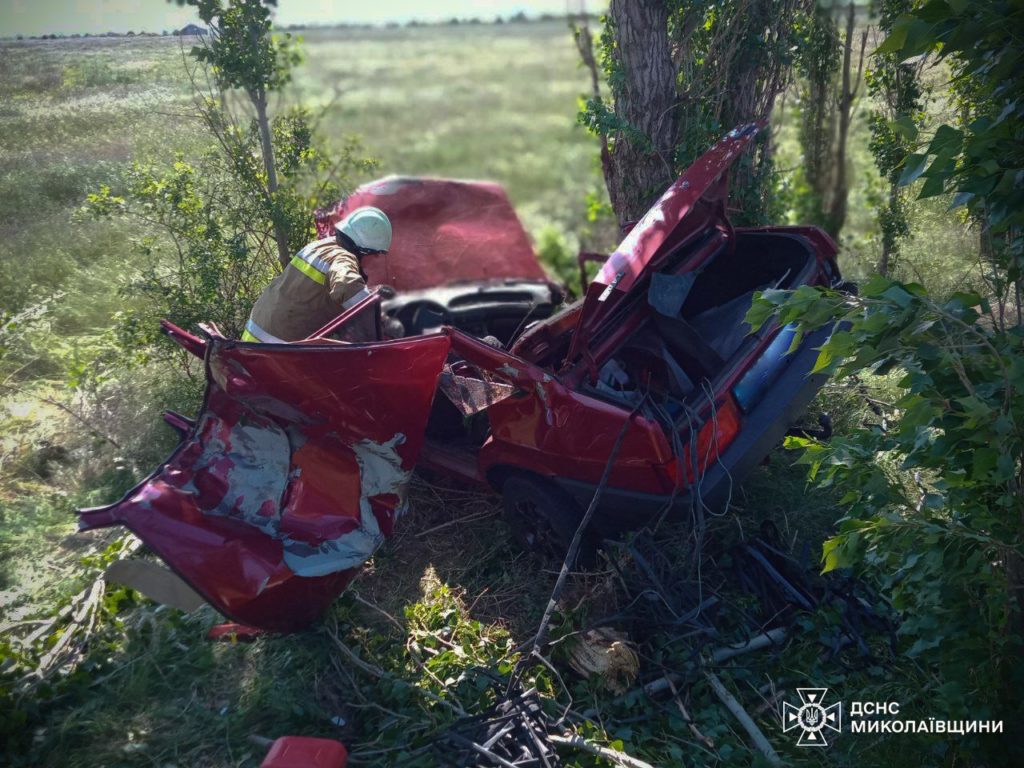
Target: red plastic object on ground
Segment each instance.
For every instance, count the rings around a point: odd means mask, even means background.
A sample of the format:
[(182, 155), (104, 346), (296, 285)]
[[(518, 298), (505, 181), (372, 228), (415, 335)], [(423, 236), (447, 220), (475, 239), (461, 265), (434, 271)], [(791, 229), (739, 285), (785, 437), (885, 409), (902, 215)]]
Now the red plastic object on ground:
[(342, 743), (333, 740), (307, 737), (288, 736), (279, 738), (275, 741), (261, 765), (261, 768), (344, 768), (347, 764), (348, 752)]

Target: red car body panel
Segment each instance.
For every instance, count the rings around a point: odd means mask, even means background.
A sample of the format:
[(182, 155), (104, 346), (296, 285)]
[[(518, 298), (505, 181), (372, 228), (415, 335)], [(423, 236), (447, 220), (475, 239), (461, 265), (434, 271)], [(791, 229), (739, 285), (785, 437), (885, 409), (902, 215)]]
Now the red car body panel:
[(371, 285), (392, 285), (398, 292), (426, 289), (463, 281), (484, 281), (508, 279), (546, 280), (529, 238), (503, 189), (499, 185), (488, 182), (393, 176), (361, 186), (331, 209), (317, 214), (317, 231), (322, 238), (332, 234), (333, 224), (358, 207), (373, 206), (383, 210), (392, 221), (393, 239), (388, 255), (366, 258), (363, 264)]
[[(576, 335), (568, 356), (570, 360), (586, 348), (588, 338), (613, 312), (627, 296), (646, 285), (651, 272), (657, 269), (665, 256), (715, 228), (731, 232), (725, 209), (728, 190), (727, 173), (733, 162), (754, 138), (762, 124), (750, 124), (731, 131), (693, 163), (665, 192), (639, 221), (634, 225), (622, 242), (606, 261), (588, 288)], [(688, 269), (699, 267), (699, 262), (694, 262)]]
[[(313, 621), (347, 585), (362, 564), (390, 532), (405, 507), (405, 486), (418, 457), (437, 380), (450, 345), (446, 336), (439, 335), (362, 345), (320, 342), (314, 345), (261, 345), (211, 338), (205, 345), (208, 394), (195, 425), (166, 463), (116, 504), (81, 513), (82, 530), (117, 524), (128, 527), (217, 609), (235, 621), (273, 631), (293, 631)], [(195, 352), (201, 341), (177, 328), (173, 334)]]
[[(452, 349), (461, 358), (516, 387), (517, 393), (488, 407), (492, 432), (479, 451), (474, 474), (482, 480), (493, 479), (494, 473), (509, 469), (528, 470), (544, 476), (563, 474), (594, 482), (599, 479), (615, 441), (630, 413), (621, 408), (570, 389), (543, 369), (458, 331), (452, 329)], [(644, 487), (668, 492), (663, 476), (651, 464), (671, 462), (672, 454), (661, 427), (649, 420), (635, 415), (631, 428), (624, 439), (610, 478), (611, 483), (627, 487)]]

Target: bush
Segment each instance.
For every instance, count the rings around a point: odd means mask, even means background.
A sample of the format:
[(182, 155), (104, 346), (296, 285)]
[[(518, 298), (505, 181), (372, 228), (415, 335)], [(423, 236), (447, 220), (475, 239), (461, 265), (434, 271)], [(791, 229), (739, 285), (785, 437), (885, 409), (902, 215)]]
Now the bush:
[(107, 184), (88, 196), (86, 211), (96, 217), (126, 217), (139, 228), (131, 243), (140, 269), (122, 290), (127, 305), (116, 319), (120, 349), (142, 362), (163, 339), (158, 320), (166, 318), (188, 329), (202, 322), (214, 322), (229, 337), (239, 337), (252, 304), (280, 268), (274, 235), (275, 220), (284, 223), (294, 253), (315, 235), (312, 211), (340, 195), (353, 171), (370, 166), (358, 153), (358, 143), (350, 141), (335, 159), (320, 146), (305, 110), (293, 110), (274, 120), (273, 134), (282, 186), (271, 201), (262, 186), (257, 126), (237, 127), (212, 102), (205, 102), (204, 114), (221, 139), (194, 161), (178, 155), (170, 167), (134, 164), (116, 192)]
[(1020, 659), (1024, 619), (1017, 598), (1024, 576), (1024, 493), (1021, 457), (1024, 453), (1024, 338), (1021, 327), (1001, 325), (988, 300), (977, 294), (959, 292), (940, 305), (920, 286), (877, 277), (865, 284), (859, 297), (804, 286), (795, 292), (765, 291), (747, 319), (756, 328), (775, 311), (783, 322), (798, 322), (801, 331), (833, 323), (833, 335), (820, 351), (816, 370), (847, 376), (860, 372), (901, 373), (898, 398), (881, 426), (857, 429), (826, 444), (790, 437), (788, 447), (800, 449), (811, 480), (842, 491), (847, 511), (837, 535), (823, 544), (824, 570), (856, 566), (878, 578), (903, 618), (899, 629), (905, 652), (939, 672), (929, 693), (942, 708), (937, 716), (1010, 719), (1021, 707), (1017, 691), (1024, 678)]
[(63, 88), (68, 91), (84, 88), (98, 88), (116, 85), (126, 85), (135, 82), (139, 79), (138, 74), (126, 70), (113, 67), (108, 59), (98, 56), (91, 56), (79, 62), (66, 67), (63, 74)]

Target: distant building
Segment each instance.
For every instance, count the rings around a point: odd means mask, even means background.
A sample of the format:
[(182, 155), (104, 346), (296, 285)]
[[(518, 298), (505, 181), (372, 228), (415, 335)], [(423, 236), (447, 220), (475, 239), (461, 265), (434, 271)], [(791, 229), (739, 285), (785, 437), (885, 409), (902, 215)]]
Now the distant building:
[(181, 36), (199, 36), (206, 35), (208, 30), (195, 24), (189, 24), (173, 33), (176, 35)]

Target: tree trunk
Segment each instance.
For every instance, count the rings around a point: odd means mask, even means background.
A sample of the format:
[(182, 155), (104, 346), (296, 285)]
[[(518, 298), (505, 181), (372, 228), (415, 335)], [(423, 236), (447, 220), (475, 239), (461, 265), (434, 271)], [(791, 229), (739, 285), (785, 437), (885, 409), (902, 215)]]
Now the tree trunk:
[(833, 156), (837, 126), (834, 104), (838, 67), (833, 65), (833, 53), (840, 48), (840, 37), (835, 16), (830, 8), (815, 2), (809, 13), (813, 14), (811, 30), (815, 48), (806, 52), (806, 71), (800, 94), (801, 136), (806, 181), (811, 190), (808, 203), (810, 221), (823, 226), (826, 222), (835, 171)]
[(890, 266), (891, 248), (888, 237), (883, 236), (882, 241), (882, 246), (880, 258), (877, 267), (878, 274), (884, 277), (889, 275), (888, 274)]
[(277, 244), (279, 259), (282, 268), (288, 265), (291, 259), (287, 230), (276, 214), (274, 203), (274, 198), (278, 188), (278, 182), (276, 172), (276, 166), (273, 150), (272, 138), (267, 111), (267, 99), (265, 91), (261, 90), (251, 94), (257, 115), (257, 121), (264, 166), (267, 176), (267, 186), (271, 204), (275, 239)]
[(613, 210), (621, 223), (634, 221), (644, 214), (654, 200), (673, 179), (672, 156), (676, 141), (676, 72), (672, 62), (668, 30), (669, 5), (662, 0), (612, 0), (609, 11), (613, 34), (617, 43), (615, 54), (620, 77), (613, 79), (612, 85), (616, 116), (626, 125), (615, 134), (603, 169)]
[(866, 44), (867, 30), (862, 35), (859, 66), (855, 83), (851, 83), (853, 38), (855, 27), (855, 3), (851, 1), (848, 8), (842, 70), (842, 82), (839, 107), (839, 125), (835, 158), (835, 179), (825, 228), (833, 238), (837, 238), (845, 223), (848, 205), (847, 156), (847, 146), (853, 106), (858, 92), (863, 69), (863, 61)]
[[(891, 261), (896, 244), (894, 235), (883, 224), (882, 239), (882, 248), (880, 258), (877, 267), (877, 272), (882, 276), (888, 276), (889, 271), (892, 266)], [(896, 203), (897, 197), (900, 193), (897, 183), (893, 181), (890, 184), (887, 209), (891, 213)]]

